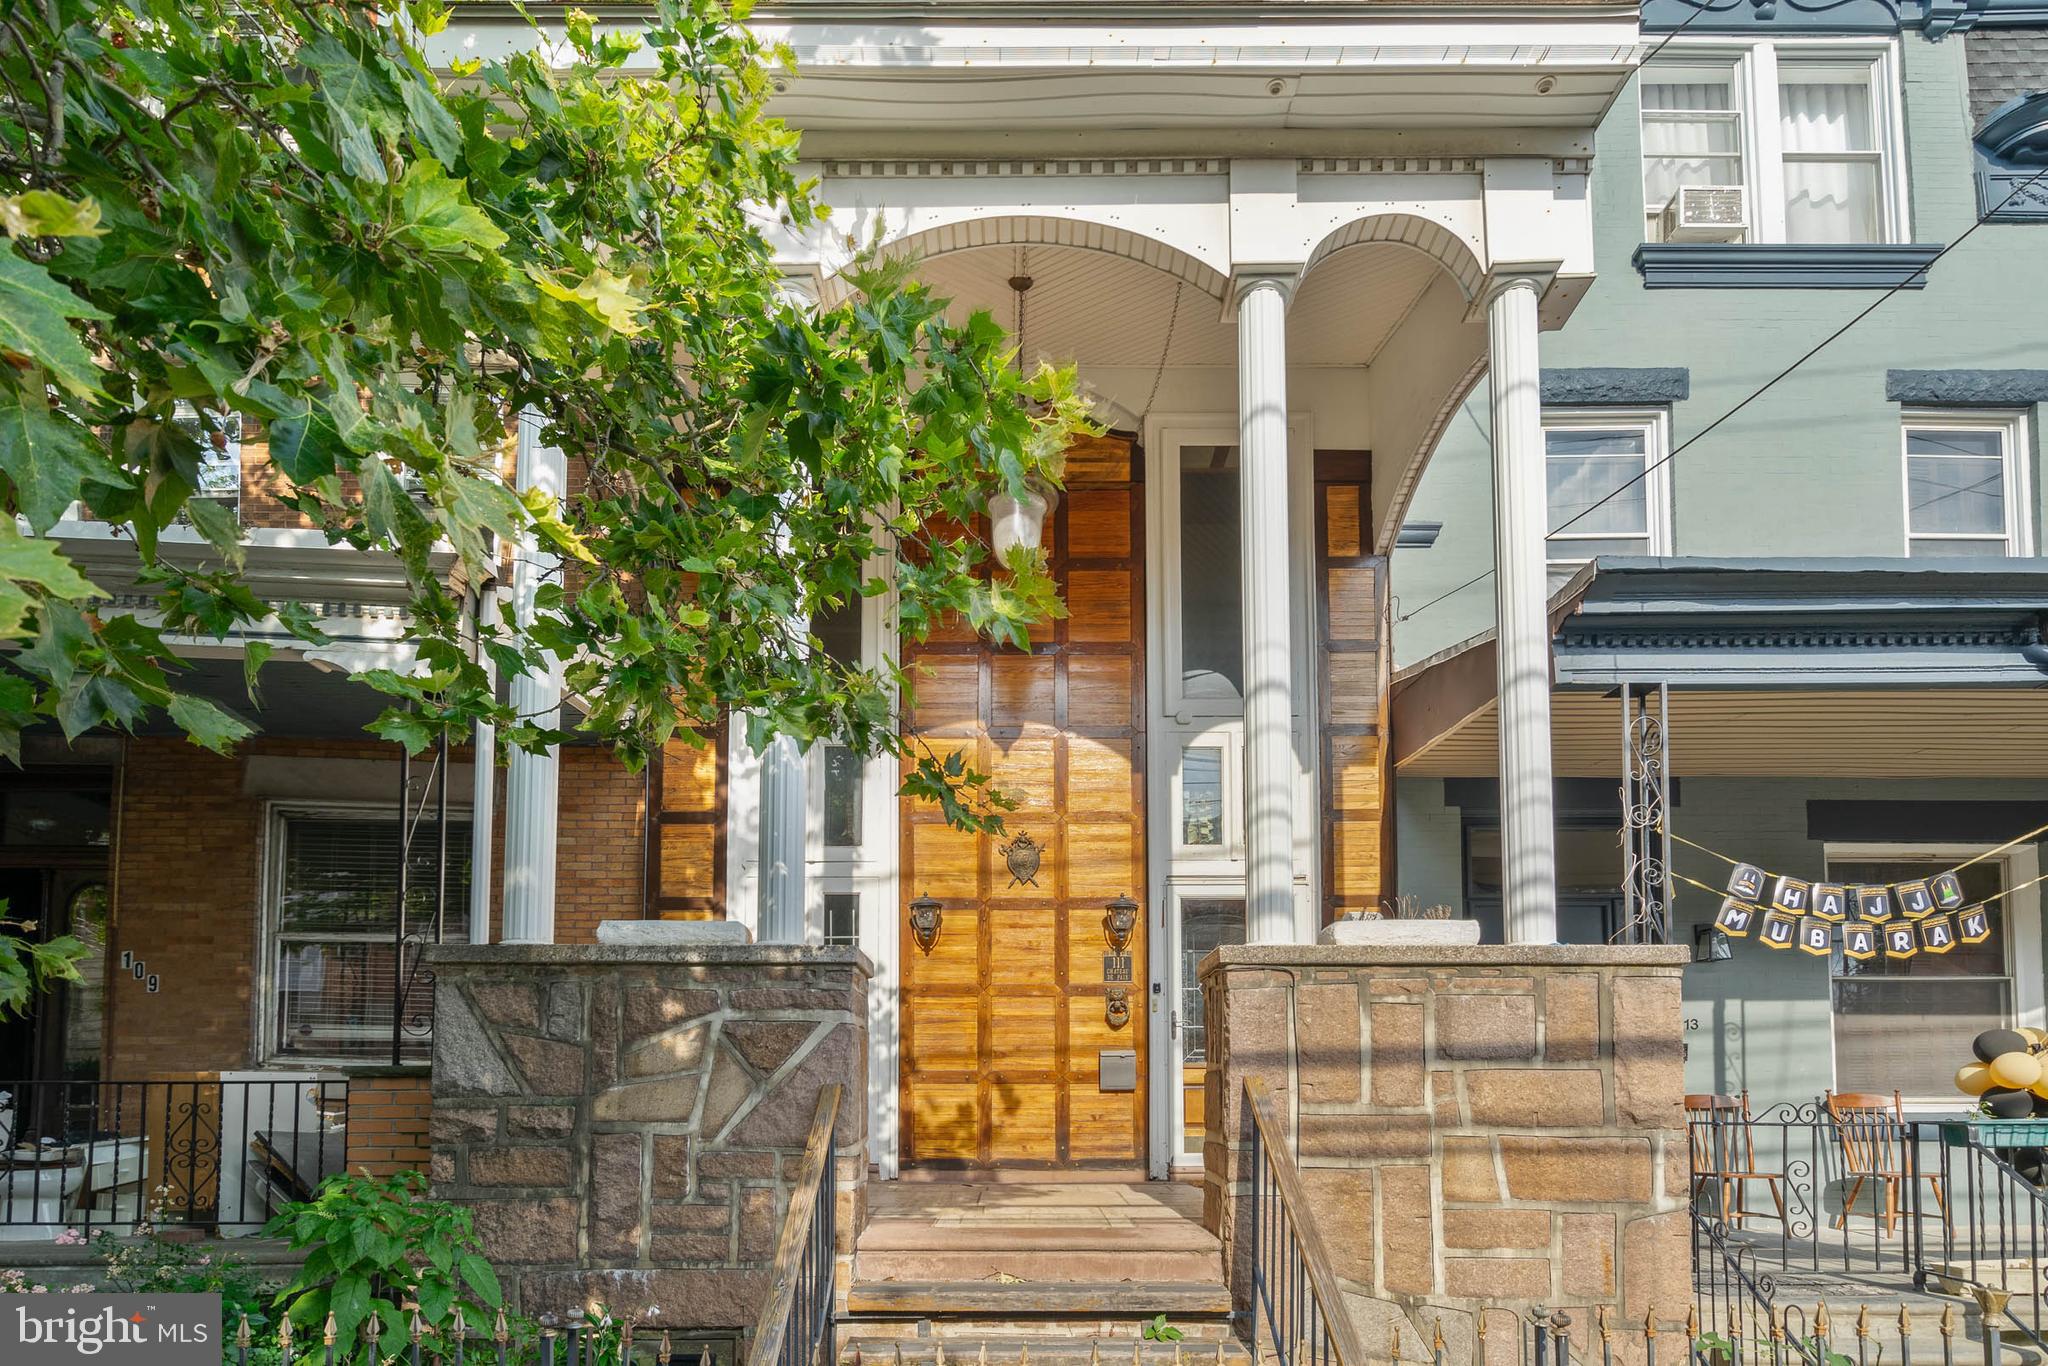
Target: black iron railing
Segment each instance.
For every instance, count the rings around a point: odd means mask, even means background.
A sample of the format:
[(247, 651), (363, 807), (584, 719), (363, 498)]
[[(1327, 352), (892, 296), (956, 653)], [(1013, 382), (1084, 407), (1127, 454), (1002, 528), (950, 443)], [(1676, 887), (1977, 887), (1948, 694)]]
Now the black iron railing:
[(1980, 1128), (1968, 1122), (1918, 1122), (1921, 1140), (1915, 1148), (1926, 1162), (1909, 1209), (1916, 1286), (1955, 1294), (1986, 1290), (2011, 1297), (2003, 1304), (2008, 1321), (2037, 1346), (2046, 1347), (2043, 1299), (2048, 1292), (2048, 1197), (2020, 1167), (2040, 1172), (2041, 1148), (1992, 1146), (1984, 1142)]
[(1253, 1331), (1253, 1343), (1284, 1366), (1365, 1366), (1366, 1355), (1359, 1343), (1294, 1163), (1279, 1138), (1265, 1085), (1255, 1077), (1245, 1081), (1244, 1102), (1250, 1115), (1248, 1155)]
[(276, 1079), (227, 1081), (205, 1078), (139, 1081), (57, 1080), (0, 1084), (0, 1238), (53, 1237), (65, 1228), (125, 1228), (162, 1222), (248, 1229), (262, 1224), (282, 1201), (309, 1198), (322, 1180), (345, 1169), (348, 1085), (344, 1080), (281, 1076)]
[(748, 1356), (752, 1366), (817, 1366), (835, 1360), (834, 1306), (837, 1242), (835, 1165), (832, 1138), (843, 1089), (833, 1084), (822, 1089), (807, 1142), (801, 1171), (792, 1192), (774, 1255), (770, 1293), (757, 1321)]

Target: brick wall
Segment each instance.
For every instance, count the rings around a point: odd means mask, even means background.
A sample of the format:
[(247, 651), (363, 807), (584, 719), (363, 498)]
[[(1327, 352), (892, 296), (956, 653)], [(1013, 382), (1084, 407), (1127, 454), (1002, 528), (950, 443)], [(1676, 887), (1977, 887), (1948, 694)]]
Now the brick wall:
[(867, 971), (857, 951), (773, 945), (622, 947), (462, 945), (437, 947), (432, 1177), (435, 1195), (467, 1203), (517, 1305), (528, 1314), (602, 1304), (611, 1310), (709, 1329), (749, 1327), (765, 1296), (773, 1249), (823, 1087), (844, 1088), (833, 1139), (837, 1165), (839, 1253), (850, 1257), (862, 1210), (866, 1164)]
[(352, 1076), (348, 1084), (346, 1170), (382, 1177), (406, 1170), (425, 1171), (429, 1161), (429, 1131), (432, 1101), (430, 1080), (425, 1067)]
[(1533, 946), (1446, 948), (1273, 946), (1220, 949), (1203, 963), (1210, 1113), (1222, 1115), (1205, 1145), (1206, 1221), (1225, 1241), (1225, 1266), (1240, 1308), (1250, 1305), (1245, 1080), (1263, 1079), (1282, 1133), (1368, 1353), (1385, 1353), (1396, 1327), (1409, 1342), (1426, 1341), (1440, 1324), (1455, 1360), (1471, 1358), (1480, 1316), (1486, 1315), (1489, 1353), (1513, 1355), (1520, 1338), (1512, 1317), (1537, 1306), (1572, 1309), (1578, 1332), (1591, 1327), (1594, 1306), (1609, 1305), (1624, 1321), (1680, 1328), (1691, 1302), (1680, 992), (1684, 948)]
[[(309, 760), (304, 800), (319, 800), (318, 759), (394, 760), (394, 747), (371, 741), (251, 741), (235, 758), (218, 757), (177, 738), (138, 738), (127, 742), (117, 796), (112, 875), (113, 956), (131, 952), (160, 983), (156, 994), (127, 974), (115, 973), (108, 999), (106, 1075), (127, 1079), (244, 1069), (257, 1060), (260, 892), (265, 838), (265, 798), (245, 793), (246, 759), (263, 755)], [(569, 942), (590, 942), (599, 919), (642, 915), (644, 778), (628, 772), (606, 749), (574, 746), (563, 750), (558, 861), (558, 937)], [(494, 921), (504, 822), (500, 778), (492, 881)]]

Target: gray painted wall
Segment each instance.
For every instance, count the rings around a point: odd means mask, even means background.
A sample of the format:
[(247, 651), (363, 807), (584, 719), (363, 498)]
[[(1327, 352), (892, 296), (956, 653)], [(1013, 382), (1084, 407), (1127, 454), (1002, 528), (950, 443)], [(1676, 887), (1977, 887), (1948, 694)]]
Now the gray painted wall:
[[(1688, 968), (1685, 989), (1688, 1051), (1686, 1085), (1688, 1092), (1749, 1092), (1759, 1106), (1783, 1100), (1811, 1100), (1832, 1084), (1828, 962), (1794, 951), (1770, 951), (1751, 943), (1738, 944), (1734, 961)], [(1807, 801), (1813, 799), (1952, 801), (1971, 800), (2048, 800), (2048, 782), (1856, 781), (1851, 792), (1842, 784), (1810, 779), (1691, 779), (1680, 776), (1681, 798), (1671, 828), (1686, 837), (1775, 871), (1819, 874), (1824, 866), (1824, 846), (1807, 838)], [(1461, 908), (1461, 813), (1444, 805), (1442, 780), (1401, 779), (1397, 791), (1397, 840), (1401, 888), (1429, 901), (1447, 900)], [(1711, 919), (1717, 903), (1704, 892), (1679, 886), (1674, 941), (1691, 945), (1694, 924)], [(1715, 886), (1725, 880), (1726, 866), (1682, 846), (1675, 851), (1676, 872)], [(2048, 962), (2014, 963), (2015, 972), (2042, 976)]]
[[(2048, 227), (1987, 224), (1934, 268), (1927, 289), (1899, 292), (1843, 337), (1671, 464), (1675, 550), (1678, 554), (1902, 554), (1904, 519), (1898, 407), (1884, 396), (1887, 367), (2007, 369), (2048, 362)], [(1692, 397), (1672, 407), (1673, 446), (1694, 435), (1879, 297), (1878, 291), (1645, 290), (1629, 259), (1642, 238), (1637, 86), (1632, 81), (1598, 132), (1592, 185), (1599, 277), (1565, 329), (1542, 336), (1544, 366), (1688, 366)], [(1483, 379), (1447, 429), (1408, 511), (1409, 519), (1444, 523), (1435, 546), (1394, 552), (1395, 664), (1401, 668), (1490, 628), (1494, 615), (1491, 577), (1423, 606), (1491, 567), (1492, 558), (1490, 436)], [(1953, 35), (1936, 43), (1909, 32), (1901, 40), (1912, 223), (1918, 243), (1951, 242), (1975, 221), (1963, 37)], [(2008, 36), (1988, 31), (1969, 36), (1972, 43), (2000, 42)], [(2034, 475), (2037, 544), (2043, 479)], [(2029, 462), (2038, 468), (2039, 422), (2035, 421)]]

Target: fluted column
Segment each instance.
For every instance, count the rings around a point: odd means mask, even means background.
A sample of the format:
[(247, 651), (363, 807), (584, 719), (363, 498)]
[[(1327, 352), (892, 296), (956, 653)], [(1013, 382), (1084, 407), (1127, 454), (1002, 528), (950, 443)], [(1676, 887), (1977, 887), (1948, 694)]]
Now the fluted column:
[(1487, 300), (1494, 479), (1500, 790), (1505, 941), (1514, 944), (1549, 944), (1557, 941), (1557, 922), (1550, 708), (1550, 636), (1547, 620), (1547, 504), (1544, 437), (1541, 420), (1538, 327), (1539, 281), (1511, 274), (1493, 282)]
[(1239, 281), (1237, 322), (1242, 523), (1242, 611), (1244, 654), (1245, 796), (1247, 852), (1247, 938), (1250, 943), (1285, 943), (1298, 939), (1294, 905), (1294, 811), (1297, 769), (1292, 740), (1292, 718), (1289, 565), (1289, 497), (1285, 325), (1291, 278), (1259, 274)]
[(764, 943), (803, 944), (806, 940), (805, 890), (808, 765), (803, 751), (791, 737), (772, 737), (762, 755), (760, 769), (760, 838), (757, 889), (757, 940)]
[[(552, 746), (538, 754), (515, 748), (508, 759), (504, 856), (503, 943), (554, 943), (558, 816), (558, 751)], [(537, 489), (561, 501), (566, 495), (566, 460), (560, 450), (541, 444), (539, 416), (530, 412), (520, 415), (516, 483), (521, 493)], [(523, 534), (514, 548), (511, 584), (515, 625), (524, 632), (536, 617), (536, 596), (541, 586), (561, 572), (560, 556), (540, 548), (536, 537)], [(542, 670), (520, 673), (511, 679), (507, 693), (512, 710), (546, 728), (559, 724), (564, 680), (560, 663), (551, 656)]]

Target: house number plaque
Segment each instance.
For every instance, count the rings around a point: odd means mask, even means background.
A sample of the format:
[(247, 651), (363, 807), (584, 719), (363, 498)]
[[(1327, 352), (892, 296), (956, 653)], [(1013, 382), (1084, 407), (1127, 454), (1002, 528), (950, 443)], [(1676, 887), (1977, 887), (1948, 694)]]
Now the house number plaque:
[(1133, 979), (1133, 958), (1127, 954), (1109, 954), (1103, 956), (1103, 982), (1108, 983), (1131, 983)]

